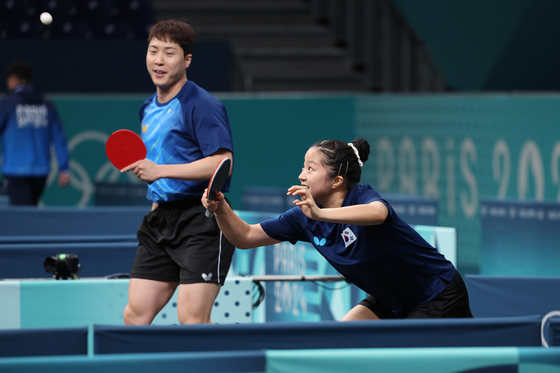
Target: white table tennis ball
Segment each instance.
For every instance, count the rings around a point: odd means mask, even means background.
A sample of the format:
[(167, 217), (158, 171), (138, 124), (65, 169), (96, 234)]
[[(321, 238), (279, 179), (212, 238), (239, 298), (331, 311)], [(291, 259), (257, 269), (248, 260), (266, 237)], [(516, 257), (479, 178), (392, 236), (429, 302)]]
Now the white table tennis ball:
[(40, 20), (43, 24), (48, 25), (52, 23), (53, 19), (53, 18), (50, 13), (46, 12), (42, 12), (40, 16)]

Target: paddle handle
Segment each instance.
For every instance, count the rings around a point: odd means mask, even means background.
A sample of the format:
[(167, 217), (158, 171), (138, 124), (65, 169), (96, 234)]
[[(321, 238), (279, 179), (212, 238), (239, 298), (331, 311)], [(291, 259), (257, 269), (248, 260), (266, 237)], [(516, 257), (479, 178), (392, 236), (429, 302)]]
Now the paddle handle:
[[(216, 200), (216, 193), (220, 192), (226, 183), (231, 163), (230, 159), (226, 157), (217, 165), (211, 178), (207, 190), (209, 200)], [(206, 210), (205, 216), (210, 218), (213, 214), (208, 210)]]

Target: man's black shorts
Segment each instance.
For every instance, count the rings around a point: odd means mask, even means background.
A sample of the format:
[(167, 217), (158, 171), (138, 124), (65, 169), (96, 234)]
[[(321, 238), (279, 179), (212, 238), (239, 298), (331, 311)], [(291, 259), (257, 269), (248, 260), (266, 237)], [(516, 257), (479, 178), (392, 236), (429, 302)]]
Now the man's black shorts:
[[(402, 318), (410, 319), (427, 318), (472, 318), (467, 290), (463, 280), (458, 271), (456, 271), (451, 281), (447, 284), (447, 288), (442, 291), (437, 297), (426, 303), (415, 307), (408, 311)], [(392, 319), (396, 318), (390, 308), (369, 294), (364, 300), (358, 303), (368, 308), (381, 319)]]
[(204, 283), (218, 283), (223, 284), (227, 275), (235, 248), (221, 233), (214, 216), (209, 218), (205, 216), (205, 210), (201, 203), (200, 198), (162, 203), (154, 210), (145, 216), (138, 230), (137, 235), (139, 243), (130, 275), (131, 278), (138, 278), (169, 282), (177, 282), (181, 284)]

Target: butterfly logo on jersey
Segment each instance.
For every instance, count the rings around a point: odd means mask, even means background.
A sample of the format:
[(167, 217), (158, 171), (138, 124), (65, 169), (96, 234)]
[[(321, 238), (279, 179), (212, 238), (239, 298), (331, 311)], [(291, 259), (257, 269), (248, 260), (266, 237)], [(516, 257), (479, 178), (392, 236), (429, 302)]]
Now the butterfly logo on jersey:
[(319, 240), (318, 237), (314, 237), (314, 243), (318, 246), (323, 246), (325, 245), (327, 240), (323, 236), (323, 238)]
[(342, 233), (341, 235), (343, 239), (346, 248), (347, 247), (349, 246), (357, 240), (357, 238), (355, 234), (353, 233), (351, 229), (347, 227)]
[(202, 274), (202, 278), (206, 281), (210, 281), (212, 278), (212, 273), (207, 274), (203, 273)]
[(143, 133), (146, 133), (148, 128), (148, 124), (144, 124), (143, 123), (142, 128)]

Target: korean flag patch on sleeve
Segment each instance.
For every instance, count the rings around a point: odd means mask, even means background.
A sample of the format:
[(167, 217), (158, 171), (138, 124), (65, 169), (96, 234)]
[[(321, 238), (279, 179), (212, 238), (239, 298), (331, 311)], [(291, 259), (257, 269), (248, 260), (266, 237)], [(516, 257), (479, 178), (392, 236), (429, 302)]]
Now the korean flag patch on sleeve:
[(348, 226), (342, 233), (341, 235), (343, 239), (346, 248), (347, 247), (349, 246), (357, 240), (357, 238), (350, 228)]

